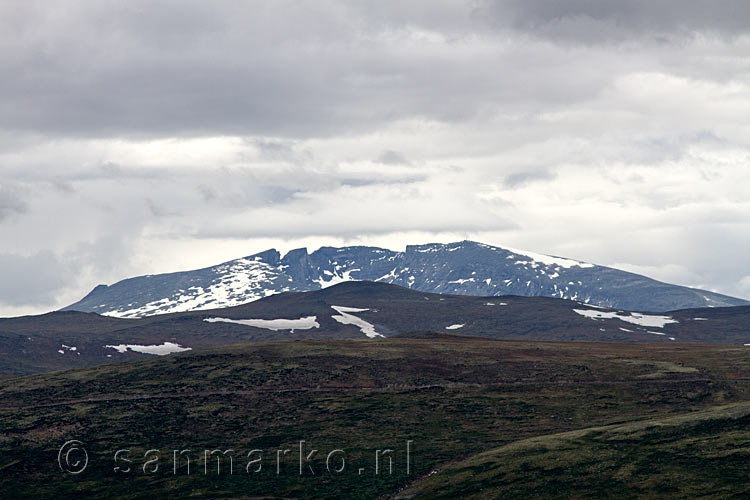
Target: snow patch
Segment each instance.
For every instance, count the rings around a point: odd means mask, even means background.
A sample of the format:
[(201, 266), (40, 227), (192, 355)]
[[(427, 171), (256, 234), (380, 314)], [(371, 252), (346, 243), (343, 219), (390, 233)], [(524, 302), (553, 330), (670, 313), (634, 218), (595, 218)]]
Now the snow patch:
[(603, 319), (616, 319), (641, 326), (663, 328), (666, 324), (675, 323), (679, 323), (670, 316), (656, 315), (650, 315), (634, 312), (630, 312), (628, 316), (623, 312), (613, 312), (577, 309), (572, 309), (576, 313), (594, 320)]
[(382, 280), (390, 280), (390, 283), (391, 282), (396, 279), (396, 268), (394, 268), (388, 273), (376, 279), (375, 281), (378, 282)]
[(338, 312), (350, 313), (357, 312), (363, 312), (371, 310), (368, 308), (358, 308), (342, 306), (330, 306)]
[(341, 275), (337, 274), (333, 274), (329, 280), (325, 280), (322, 276), (313, 282), (318, 283), (321, 289), (330, 287), (331, 286), (348, 281), (357, 281), (351, 277), (351, 273), (355, 271), (361, 271), (358, 267), (357, 269), (353, 269), (344, 271)]
[(606, 307), (593, 304), (583, 303), (585, 302), (579, 302), (579, 303), (588, 307), (591, 307), (601, 309), (606, 309)]
[[(522, 255), (530, 258), (537, 263), (541, 263), (552, 266), (557, 266), (565, 268), (577, 267), (586, 268), (591, 268), (595, 265), (587, 263), (559, 257), (550, 256), (533, 252), (506, 247), (505, 248), (506, 250), (518, 255)], [(529, 264), (528, 262), (518, 261), (517, 263)]]
[(448, 283), (457, 284), (463, 284), (467, 282), (473, 282), (476, 280), (473, 278), (462, 279), (464, 278), (460, 279), (454, 280), (451, 281), (448, 281)]
[(191, 350), (189, 347), (183, 347), (178, 344), (170, 342), (165, 342), (161, 345), (140, 345), (130, 344), (110, 345), (106, 345), (103, 347), (114, 349), (120, 353), (124, 353), (129, 350), (142, 353), (162, 356), (163, 355)]
[(359, 328), (361, 332), (365, 334), (368, 338), (385, 337), (376, 331), (374, 325), (362, 319), (357, 317), (350, 313), (367, 311), (370, 309), (364, 308), (357, 308), (342, 306), (337, 306), (333, 305), (330, 307), (340, 314), (331, 316), (333, 317), (331, 318), (340, 323), (353, 325)]
[(282, 330), (290, 330), (290, 334), (296, 330), (311, 329), (320, 327), (316, 316), (308, 316), (295, 319), (248, 319), (236, 320), (217, 317), (204, 319), (204, 321), (209, 323), (220, 322), (232, 323), (277, 331)]
[(255, 259), (243, 258), (221, 264), (209, 269), (218, 276), (206, 287), (200, 286), (193, 286), (183, 290), (179, 290), (170, 296), (144, 304), (139, 307), (127, 309), (133, 304), (110, 311), (104, 311), (103, 315), (122, 318), (136, 318), (151, 315), (228, 307), (254, 301), (277, 292), (267, 288), (268, 284), (274, 282), (281, 276), (278, 268), (260, 260)]

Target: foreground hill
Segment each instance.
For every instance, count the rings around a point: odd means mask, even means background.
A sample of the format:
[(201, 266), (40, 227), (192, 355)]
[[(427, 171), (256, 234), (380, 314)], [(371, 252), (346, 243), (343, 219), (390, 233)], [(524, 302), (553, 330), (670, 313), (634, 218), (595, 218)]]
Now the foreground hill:
[[(743, 443), (750, 441), (746, 404), (730, 411), (711, 409), (750, 399), (750, 367), (743, 347), (681, 344), (553, 343), (504, 341), (422, 333), (419, 338), (390, 338), (375, 342), (364, 340), (310, 340), (226, 346), (142, 361), (0, 380), (0, 497), (17, 499), (180, 498), (221, 498), (370, 499), (405, 495), (401, 488), (424, 486), (423, 498), (746, 498), (750, 491)], [(375, 473), (376, 455), (390, 449), (392, 469), (383, 461)], [(325, 461), (335, 449), (331, 465), (329, 470)], [(446, 476), (450, 484), (431, 482)], [(506, 471), (497, 465), (508, 458)], [(300, 470), (300, 445), (305, 450)]]
[(207, 268), (191, 271), (144, 276), (127, 279), (110, 286), (100, 285), (81, 300), (65, 309), (124, 317), (140, 317), (158, 314), (233, 306), (282, 292), (316, 290), (347, 280), (363, 280), (394, 284), (424, 292), (481, 296), (537, 296), (565, 298), (595, 305), (641, 311), (665, 311), (687, 308), (750, 305), (748, 301), (702, 290), (668, 284), (635, 274), (564, 258), (548, 256), (525, 251), (506, 249), (469, 241), (455, 243), (407, 246), (405, 252), (362, 246), (338, 248), (324, 247), (310, 254), (304, 248), (291, 251), (282, 257), (275, 249)]
[(750, 435), (750, 402), (741, 402), (683, 415), (628, 422), (530, 438), (481, 453), (448, 465), (396, 495), (394, 499), (477, 500), (514, 498), (555, 499), (563, 498), (672, 499), (700, 498), (705, 499), (748, 498), (750, 485), (745, 472), (748, 455), (747, 439)]
[(480, 297), (433, 294), (381, 283), (367, 282), (347, 282), (317, 291), (279, 294), (232, 308), (160, 315), (139, 319), (123, 319), (71, 311), (19, 318), (0, 319), (0, 373), (20, 374), (68, 368), (83, 367), (180, 351), (248, 341), (350, 338), (378, 341), (383, 338), (421, 330), (441, 331), (500, 339), (565, 341), (668, 342), (696, 342), (738, 344), (750, 343), (750, 307), (714, 308), (677, 311), (661, 314), (647, 314), (593, 307), (567, 300), (541, 297)]

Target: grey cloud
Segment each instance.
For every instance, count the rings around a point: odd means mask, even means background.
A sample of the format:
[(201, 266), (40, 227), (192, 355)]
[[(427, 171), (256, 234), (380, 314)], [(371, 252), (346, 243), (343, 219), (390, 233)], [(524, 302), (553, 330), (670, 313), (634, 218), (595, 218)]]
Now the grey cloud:
[(177, 215), (164, 208), (161, 204), (155, 201), (150, 197), (145, 198), (145, 203), (149, 213), (155, 217), (163, 217)]
[(664, 161), (678, 161), (686, 157), (689, 153), (690, 149), (699, 146), (720, 147), (727, 144), (726, 140), (721, 138), (711, 131), (703, 129), (690, 134), (672, 134), (666, 133), (658, 135), (644, 137), (630, 141), (631, 147), (627, 157), (627, 161), (654, 164)]
[[(276, 182), (272, 179), (266, 179), (250, 174), (244, 175), (231, 174), (214, 180), (222, 184), (215, 184), (201, 183), (196, 189), (197, 194), (204, 202), (213, 204), (218, 208), (233, 210), (241, 208), (270, 206), (288, 201), (303, 190), (293, 185), (284, 186), (282, 182)], [(173, 197), (175, 201), (181, 203), (186, 211), (194, 211), (191, 206), (192, 193), (178, 193)]]
[(30, 304), (35, 305), (48, 306), (55, 303), (57, 296), (62, 290), (71, 285), (74, 275), (66, 264), (49, 251), (43, 251), (31, 256), (23, 256), (14, 254), (0, 253), (0, 298), (0, 304), (4, 304), (14, 306)]
[(527, 1), (523, 0), (499, 0), (486, 2), (477, 12), (489, 14), (497, 25), (511, 28), (536, 36), (548, 37), (553, 39), (585, 42), (624, 41), (645, 35), (653, 41), (665, 42), (674, 37), (691, 37), (699, 33), (720, 36), (732, 37), (748, 32), (750, 25), (750, 10), (745, 0), (627, 0), (568, 0), (564, 1), (548, 0)]
[(381, 153), (375, 161), (386, 165), (409, 165), (410, 163), (403, 153), (398, 151), (390, 150), (386, 150)]
[(0, 222), (14, 215), (22, 214), (28, 210), (28, 204), (19, 187), (8, 184), (3, 184), (0, 180)]
[[(110, 161), (106, 161), (98, 165), (98, 169), (102, 172), (107, 176), (112, 177), (118, 177), (124, 174), (123, 168), (117, 163)], [(127, 174), (132, 175), (132, 170)]]
[[(630, 65), (655, 64), (637, 50), (654, 37), (650, 33), (679, 33), (705, 30), (733, 34), (748, 31), (750, 12), (742, 2), (635, 2), (574, 0), (570, 2), (509, 0), (474, 4), (450, 2), (385, 2), (375, 7), (366, 2), (340, 3), (258, 2), (253, 4), (185, 2), (72, 2), (63, 9), (48, 8), (46, 2), (13, 3), (0, 6), (0, 60), (5, 70), (0, 85), (0, 130), (46, 134), (53, 136), (142, 138), (206, 135), (258, 135), (302, 138), (366, 132), (398, 120), (420, 118), (451, 123), (490, 119), (499, 112), (514, 112), (585, 101), (607, 86), (615, 74)], [(521, 45), (506, 47), (509, 36), (580, 40), (615, 37), (636, 43), (633, 54), (622, 54), (616, 63), (609, 54), (567, 54), (554, 47)], [(258, 142), (263, 153), (275, 158), (293, 153), (283, 142)], [(682, 70), (696, 72), (695, 65)]]
[(353, 178), (343, 177), (338, 180), (342, 186), (349, 186), (358, 187), (365, 186), (410, 184), (427, 181), (430, 177), (427, 175), (409, 175), (387, 179), (389, 178), (375, 178), (371, 177), (365, 178)]
[(504, 183), (508, 188), (513, 188), (529, 184), (529, 183), (541, 181), (553, 181), (556, 177), (556, 173), (545, 170), (537, 171), (520, 172), (509, 175), (504, 179)]
[(383, 220), (371, 220), (364, 222), (353, 217), (340, 218), (340, 224), (331, 224), (328, 216), (316, 217), (302, 213), (278, 222), (248, 220), (243, 228), (232, 225), (222, 225), (218, 227), (205, 227), (194, 232), (191, 236), (197, 239), (241, 239), (271, 237), (290, 239), (313, 236), (348, 238), (369, 235), (383, 235), (403, 231), (450, 232), (466, 234), (481, 231), (518, 229), (518, 225), (511, 221), (497, 217), (486, 217), (481, 220), (464, 218), (458, 215), (444, 218), (414, 217), (398, 220), (394, 217), (388, 217)]
[(212, 202), (212, 201), (216, 200), (218, 196), (217, 192), (215, 188), (209, 185), (204, 184), (200, 184), (196, 189), (206, 203)]
[[(424, 17), (416, 7), (400, 8), (391, 2), (378, 13), (366, 3), (345, 4), (337, 2), (318, 4), (263, 2), (241, 9), (229, 2), (212, 3), (210, 9), (198, 2), (170, 3), (130, 2), (126, 5), (107, 2), (73, 2), (64, 14), (43, 4), (5, 6), (3, 10), (21, 11), (25, 21), (11, 26), (12, 14), (0, 28), (0, 59), (5, 69), (0, 85), (0, 129), (35, 132), (55, 136), (94, 137), (128, 136), (132, 138), (228, 134), (317, 137), (371, 130), (383, 124), (414, 117), (450, 122), (494, 114), (498, 106), (516, 107), (527, 100), (567, 102), (587, 96), (604, 82), (599, 76), (574, 82), (554, 77), (570, 68), (562, 60), (551, 66), (551, 58), (544, 54), (467, 52), (463, 47), (481, 26), (471, 20), (469, 4), (423, 3)], [(433, 30), (442, 42), (417, 41), (424, 30)]]
[(65, 179), (58, 178), (56, 179), (51, 179), (49, 182), (52, 187), (60, 192), (67, 194), (72, 194), (76, 192), (74, 185), (69, 181)]
[(263, 159), (288, 162), (308, 162), (313, 160), (313, 154), (308, 148), (301, 151), (296, 148), (294, 141), (285, 141), (277, 139), (261, 138), (254, 138), (250, 140), (245, 141), (257, 150)]

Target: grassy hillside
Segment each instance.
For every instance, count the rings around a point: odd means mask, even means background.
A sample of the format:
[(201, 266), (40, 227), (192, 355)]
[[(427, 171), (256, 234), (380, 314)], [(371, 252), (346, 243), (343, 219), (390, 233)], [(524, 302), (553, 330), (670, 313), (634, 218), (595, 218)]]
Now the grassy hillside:
[[(750, 399), (750, 362), (745, 349), (722, 346), (652, 344), (536, 343), (501, 341), (440, 335), (421, 335), (428, 338), (392, 338), (379, 341), (335, 340), (245, 344), (184, 353), (157, 359), (23, 377), (0, 379), (0, 496), (4, 498), (112, 498), (193, 497), (200, 498), (373, 498), (392, 494), (436, 468), (521, 439), (624, 422), (667, 417)], [(70, 439), (80, 440), (88, 450), (89, 466), (77, 476), (62, 472), (58, 464), (58, 449)], [(203, 451), (235, 449), (233, 475), (225, 461), (217, 475), (213, 457), (204, 471)], [(346, 467), (342, 473), (326, 472), (325, 456), (336, 448), (345, 450)], [(393, 449), (393, 474), (374, 472), (376, 450)], [(299, 475), (299, 440), (320, 451)], [(247, 473), (248, 451), (261, 449), (262, 471)], [(191, 471), (182, 460), (174, 469), (173, 450), (190, 449)], [(292, 449), (276, 472), (276, 449)], [(143, 455), (149, 449), (159, 450), (159, 470), (152, 472), (154, 453)], [(124, 448), (129, 462), (114, 460), (115, 451)], [(411, 441), (408, 474), (406, 467), (406, 441)]]
[(750, 481), (747, 475), (747, 464), (750, 457), (750, 403), (745, 402), (677, 416), (605, 426), (526, 439), (476, 455), (445, 467), (396, 495), (396, 499), (456, 499), (477, 500), (517, 498), (556, 499), (580, 498), (657, 499), (746, 499), (750, 491)]

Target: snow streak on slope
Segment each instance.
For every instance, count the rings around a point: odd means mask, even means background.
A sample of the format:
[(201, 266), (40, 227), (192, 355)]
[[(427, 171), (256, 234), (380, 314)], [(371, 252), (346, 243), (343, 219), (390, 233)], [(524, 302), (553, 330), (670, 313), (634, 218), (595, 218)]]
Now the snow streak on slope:
[(348, 324), (356, 326), (369, 338), (384, 337), (384, 336), (376, 331), (374, 325), (351, 314), (353, 312), (362, 312), (367, 311), (370, 309), (355, 308), (343, 306), (338, 306), (332, 305), (331, 307), (340, 315), (333, 315), (332, 318), (336, 321), (343, 324)]
[[(591, 268), (595, 265), (570, 259), (545, 255), (523, 250), (513, 249), (515, 248), (505, 247), (505, 249), (515, 254), (530, 258), (532, 266), (536, 267), (542, 264), (549, 266), (566, 268), (567, 269), (572, 267)], [(523, 263), (527, 262), (521, 261)]]

